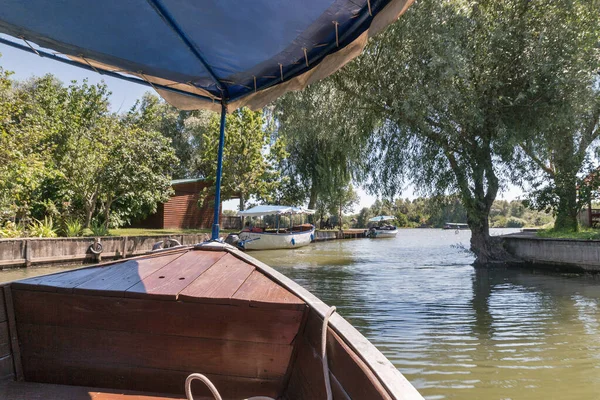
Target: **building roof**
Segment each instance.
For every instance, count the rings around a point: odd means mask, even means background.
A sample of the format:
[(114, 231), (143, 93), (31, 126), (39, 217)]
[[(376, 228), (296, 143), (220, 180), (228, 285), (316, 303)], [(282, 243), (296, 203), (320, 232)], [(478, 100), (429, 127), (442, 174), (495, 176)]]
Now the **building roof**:
[(172, 187), (174, 185), (182, 184), (199, 182), (206, 181), (206, 179), (204, 178), (190, 178), (188, 179), (182, 179), (172, 180), (171, 183)]

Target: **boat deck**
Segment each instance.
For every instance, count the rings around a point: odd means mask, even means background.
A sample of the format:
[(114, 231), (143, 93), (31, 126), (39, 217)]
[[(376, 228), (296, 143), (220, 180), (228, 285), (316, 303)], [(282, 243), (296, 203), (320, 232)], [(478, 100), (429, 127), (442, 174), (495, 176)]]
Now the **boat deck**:
[(305, 304), (302, 300), (268, 278), (253, 266), (224, 251), (201, 251), (188, 249), (183, 251), (174, 251), (169, 254), (162, 253), (138, 259), (32, 278), (13, 283), (13, 288), (31, 291), (38, 291), (144, 299), (153, 299), (235, 305), (262, 306), (296, 310), (304, 309)]

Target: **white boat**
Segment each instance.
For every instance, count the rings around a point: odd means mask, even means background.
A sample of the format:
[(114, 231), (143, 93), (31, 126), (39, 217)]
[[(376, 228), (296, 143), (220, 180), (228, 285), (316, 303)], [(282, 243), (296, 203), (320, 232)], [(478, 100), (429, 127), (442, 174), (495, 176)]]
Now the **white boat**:
[(367, 231), (367, 236), (371, 238), (392, 238), (397, 236), (398, 230), (396, 226), (390, 225), (383, 225), (382, 223), (386, 221), (394, 220), (396, 218), (392, 216), (377, 216), (368, 220), (371, 222), (376, 222), (380, 224), (372, 227)]
[[(271, 229), (260, 227), (247, 227), (238, 234), (238, 240), (233, 242), (243, 250), (291, 249), (305, 246), (311, 243), (314, 239), (315, 227), (310, 224), (302, 224), (286, 228), (278, 226)], [(268, 205), (260, 205), (247, 210), (238, 212), (238, 216), (251, 217), (262, 217), (268, 215), (287, 215), (292, 216), (295, 214), (314, 214), (313, 210), (288, 206)]]

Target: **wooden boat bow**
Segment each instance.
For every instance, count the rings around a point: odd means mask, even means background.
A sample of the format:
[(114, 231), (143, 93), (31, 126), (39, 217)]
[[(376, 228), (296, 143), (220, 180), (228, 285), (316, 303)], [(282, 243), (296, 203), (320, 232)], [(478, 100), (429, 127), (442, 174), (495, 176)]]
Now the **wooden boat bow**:
[[(3, 364), (0, 353), (0, 376), (4, 376), (6, 383), (0, 386), (0, 398), (35, 399), (31, 394), (37, 390), (44, 399), (116, 399), (114, 390), (138, 391), (140, 396), (149, 396), (153, 393), (172, 393), (163, 398), (183, 398), (184, 381), (189, 374), (196, 372), (206, 375), (226, 399), (241, 399), (259, 395), (288, 400), (326, 399), (321, 353), (323, 317), (329, 309), (323, 302), (288, 278), (250, 256), (228, 245), (217, 243), (208, 243), (196, 246), (162, 250), (150, 255), (13, 282), (4, 286), (0, 317), (0, 343), (5, 335), (12, 340), (0, 346), (0, 351), (10, 362)], [(420, 395), (390, 362), (365, 338), (341, 316), (334, 312), (328, 323), (326, 347), (333, 399), (421, 399)], [(200, 385), (193, 388), (196, 398), (211, 399), (209, 391)], [(54, 397), (43, 394), (59, 390), (68, 393)], [(80, 397), (84, 388), (89, 389), (87, 397)], [(94, 390), (107, 396), (90, 395)]]

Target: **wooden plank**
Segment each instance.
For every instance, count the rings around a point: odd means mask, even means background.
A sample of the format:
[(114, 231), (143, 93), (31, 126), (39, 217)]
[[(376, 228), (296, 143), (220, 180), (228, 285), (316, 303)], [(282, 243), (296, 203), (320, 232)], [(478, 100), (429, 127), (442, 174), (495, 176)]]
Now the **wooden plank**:
[[(29, 358), (25, 364), (27, 379), (33, 381), (59, 384), (135, 390), (166, 393), (183, 394), (185, 378), (191, 373), (199, 371), (189, 370), (167, 370), (151, 368), (135, 367), (117, 364), (90, 364), (81, 359), (77, 361), (59, 361), (35, 358)], [(213, 383), (225, 399), (244, 399), (249, 397), (261, 395), (276, 398), (282, 391), (280, 380), (255, 379), (242, 377), (205, 374)], [(208, 395), (207, 388), (197, 381), (192, 384), (192, 389), (195, 399)], [(211, 396), (209, 400), (215, 400)]]
[[(3, 290), (0, 290), (0, 322), (8, 321), (7, 320), (7, 315), (5, 305), (5, 301), (4, 297)], [(2, 287), (4, 286), (0, 286), (0, 288)]]
[(233, 295), (242, 285), (255, 269), (254, 267), (243, 261), (231, 255), (227, 254), (221, 258), (211, 267), (185, 288), (179, 295), (179, 300), (186, 301), (220, 302), (223, 304), (228, 304), (230, 299)]
[(299, 329), (303, 316), (301, 311), (289, 310), (269, 310), (254, 308), (181, 302), (170, 302), (147, 299), (114, 298), (106, 297), (18, 290), (14, 290), (13, 294), (16, 314), (18, 322), (42, 325), (69, 326), (83, 328), (101, 329), (198, 337), (268, 343), (291, 344)]
[(87, 364), (120, 363), (128, 366), (204, 372), (223, 375), (233, 375), (253, 378), (276, 379), (282, 378), (288, 365), (292, 349), (290, 345), (255, 343), (141, 333), (84, 329), (68, 327), (45, 326), (26, 324), (19, 324), (19, 335), (22, 345), (23, 358), (28, 359), (35, 357), (57, 361), (72, 361), (84, 359)]
[[(327, 338), (327, 350), (330, 372), (334, 375), (351, 398), (358, 400), (364, 399), (369, 400), (381, 399), (388, 400), (392, 399), (381, 383), (366, 364), (355, 353), (331, 328), (329, 328)], [(312, 309), (309, 314), (305, 331), (305, 336), (312, 347), (316, 349), (320, 348), (322, 324), (322, 319)]]
[(23, 381), (23, 373), (21, 359), (21, 355), (18, 336), (13, 301), (12, 297), (11, 286), (8, 285), (3, 287), (4, 291), (5, 303), (8, 320), (9, 330), (11, 345), (11, 351), (13, 359), (15, 377), (19, 381)]
[(11, 355), (6, 355), (2, 357), (0, 357), (0, 381), (8, 379), (13, 379), (14, 375), (13, 359)]
[(3, 357), (7, 355), (11, 354), (11, 348), (9, 331), (8, 326), (8, 322), (6, 321), (0, 323), (0, 357)]
[(70, 386), (28, 382), (7, 382), (0, 385), (0, 398), (4, 399), (19, 400), (164, 400), (183, 399), (181, 396), (124, 390), (116, 390), (77, 386)]
[(286, 396), (291, 400), (318, 399), (325, 399), (326, 395), (321, 358), (316, 351), (303, 336), (299, 341), (298, 355), (295, 361), (288, 386), (286, 390)]
[(293, 309), (301, 309), (305, 307), (305, 302), (278, 284), (274, 282), (259, 271), (254, 271), (234, 295), (233, 299), (250, 302), (250, 306), (261, 307), (285, 307)]
[(142, 281), (143, 279), (172, 262), (187, 254), (176, 253), (146, 259), (132, 260), (110, 266), (86, 281), (76, 286), (73, 290), (74, 293), (83, 293), (87, 294), (121, 296), (126, 290)]
[(190, 251), (165, 267), (151, 274), (135, 285), (131, 287), (126, 291), (125, 295), (131, 297), (150, 297), (176, 300), (180, 292), (226, 254), (225, 252), (212, 252)]

